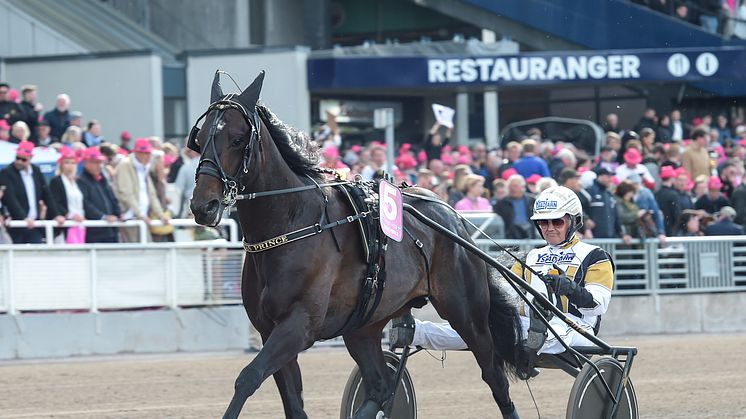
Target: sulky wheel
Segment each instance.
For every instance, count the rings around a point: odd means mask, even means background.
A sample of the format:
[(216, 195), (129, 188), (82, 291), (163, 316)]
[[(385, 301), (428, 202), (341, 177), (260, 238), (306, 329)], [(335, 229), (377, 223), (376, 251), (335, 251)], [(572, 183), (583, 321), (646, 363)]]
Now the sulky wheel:
[[(417, 408), (414, 387), (409, 373), (405, 368), (402, 374), (396, 393), (395, 398), (390, 417), (392, 419), (417, 419)], [(340, 419), (347, 419), (352, 417), (357, 409), (361, 406), (366, 399), (366, 392), (358, 366), (355, 366), (352, 371), (346, 384), (342, 399), (340, 415)], [(399, 363), (399, 357), (395, 354), (388, 351), (384, 351), (384, 356), (389, 373), (390, 379), (394, 379)]]
[[(595, 419), (610, 418), (613, 405), (612, 401), (595, 371), (590, 365), (585, 365), (576, 378), (570, 394), (566, 414), (566, 419)], [(638, 408), (636, 395), (631, 381), (628, 377), (626, 385), (622, 392), (618, 409), (615, 418), (620, 419), (638, 419)], [(623, 373), (623, 366), (616, 360), (612, 358), (601, 358), (593, 361), (601, 372), (610, 386), (611, 390), (615, 392), (620, 384)]]

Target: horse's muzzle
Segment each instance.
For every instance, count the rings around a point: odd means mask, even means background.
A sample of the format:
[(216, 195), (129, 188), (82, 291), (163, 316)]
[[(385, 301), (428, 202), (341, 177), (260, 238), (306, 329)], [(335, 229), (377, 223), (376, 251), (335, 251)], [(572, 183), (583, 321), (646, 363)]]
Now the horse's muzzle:
[(190, 207), (193, 214), (194, 214), (195, 220), (198, 224), (213, 227), (218, 225), (221, 220), (222, 214), (222, 205), (218, 199), (213, 199), (201, 205), (196, 204), (193, 200)]

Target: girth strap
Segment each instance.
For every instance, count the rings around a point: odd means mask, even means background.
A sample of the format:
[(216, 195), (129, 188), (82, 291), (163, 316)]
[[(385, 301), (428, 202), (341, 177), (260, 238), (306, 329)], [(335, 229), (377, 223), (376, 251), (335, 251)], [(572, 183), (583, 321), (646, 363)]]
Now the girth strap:
[(246, 252), (251, 253), (258, 253), (267, 250), (302, 239), (310, 237), (321, 233), (326, 230), (345, 224), (354, 222), (361, 218), (367, 217), (370, 213), (370, 211), (346, 217), (343, 219), (323, 225), (319, 223), (314, 224), (289, 233), (283, 234), (261, 242), (255, 243), (247, 243), (244, 239), (243, 246)]

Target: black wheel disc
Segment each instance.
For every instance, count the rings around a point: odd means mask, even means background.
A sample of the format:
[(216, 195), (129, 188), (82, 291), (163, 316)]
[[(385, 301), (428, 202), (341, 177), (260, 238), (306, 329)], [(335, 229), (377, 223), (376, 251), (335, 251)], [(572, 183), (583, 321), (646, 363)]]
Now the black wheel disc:
[[(391, 419), (417, 419), (417, 409), (414, 388), (409, 372), (405, 368), (399, 382), (390, 416)], [(358, 366), (355, 366), (352, 371), (346, 384), (341, 404), (340, 419), (347, 419), (352, 417), (355, 412), (363, 403), (367, 397), (361, 374)], [(384, 356), (389, 373), (390, 379), (394, 379), (399, 363), (399, 357), (395, 354), (388, 351), (384, 351)]]
[[(566, 417), (570, 419), (597, 419), (610, 418), (613, 403), (595, 370), (589, 365), (585, 365), (575, 380), (568, 402)], [(622, 393), (615, 419), (635, 419), (639, 417), (636, 395), (631, 380), (628, 379)], [(623, 376), (623, 366), (613, 358), (601, 358), (593, 361), (599, 369), (613, 392), (617, 390)]]

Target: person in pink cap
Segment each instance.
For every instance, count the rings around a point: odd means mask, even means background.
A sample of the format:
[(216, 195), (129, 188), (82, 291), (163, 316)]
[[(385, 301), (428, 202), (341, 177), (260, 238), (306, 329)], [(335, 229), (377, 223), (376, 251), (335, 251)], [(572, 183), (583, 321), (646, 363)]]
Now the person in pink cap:
[(624, 164), (617, 167), (615, 174), (616, 178), (621, 182), (625, 180), (634, 173), (639, 175), (642, 179), (643, 184), (650, 189), (654, 189), (656, 184), (655, 180), (652, 176), (647, 167), (641, 164), (642, 160), (642, 154), (635, 148), (628, 148), (624, 154)]
[(661, 167), (659, 176), (661, 180), (661, 184), (660, 188), (655, 194), (655, 198), (658, 205), (663, 216), (665, 232), (666, 236), (674, 236), (677, 222), (683, 210), (679, 201), (679, 193), (674, 187), (674, 182), (677, 176), (677, 173), (673, 166), (667, 165)]
[(322, 151), (322, 155), (323, 161), (319, 165), (319, 167), (337, 170), (338, 169), (340, 170), (345, 169), (349, 170), (349, 167), (340, 161), (339, 157), (340, 157), (338, 149), (335, 147), (327, 147)]
[[(105, 220), (111, 222), (118, 221), (120, 216), (119, 204), (107, 178), (102, 175), (102, 166), (107, 160), (97, 147), (89, 147), (83, 151), (82, 158), (83, 170), (78, 180), (78, 185), (83, 195), (85, 218), (95, 220)], [(114, 227), (89, 228), (85, 236), (86, 243), (119, 243), (119, 229)]]
[(715, 214), (719, 212), (721, 208), (732, 205), (731, 204), (730, 200), (721, 193), (721, 189), (723, 185), (722, 182), (718, 176), (710, 176), (707, 183), (708, 192), (697, 200), (695, 203), (695, 209), (704, 211), (710, 214)]
[[(59, 211), (68, 220), (80, 222), (85, 220), (84, 213), (83, 196), (77, 181), (77, 168), (78, 160), (75, 152), (71, 149), (63, 146), (60, 150), (60, 156), (57, 161), (57, 171), (58, 175), (51, 179), (49, 186), (51, 194)], [(63, 231), (65, 242), (73, 244), (85, 243), (85, 227), (81, 226), (67, 228)]]
[(9, 233), (15, 243), (42, 243), (43, 235), (43, 229), (34, 227), (35, 220), (54, 219), (59, 223), (65, 222), (65, 218), (59, 212), (52, 198), (45, 180), (39, 168), (31, 163), (34, 148), (34, 144), (29, 141), (22, 141), (17, 148), (15, 161), (4, 168), (0, 173), (0, 185), (4, 185), (7, 189), (3, 198), (3, 204), (8, 210), (12, 220), (26, 220), (27, 228), (9, 228)]
[(122, 131), (120, 135), (120, 142), (119, 147), (127, 151), (130, 151), (130, 142), (132, 137), (130, 133), (127, 131)]
[[(164, 224), (168, 222), (158, 198), (154, 183), (149, 175), (151, 162), (152, 146), (148, 138), (138, 138), (135, 142), (130, 156), (122, 160), (116, 167), (113, 188), (120, 205), (120, 210), (123, 219), (139, 219), (149, 223), (153, 219), (160, 219)], [(122, 240), (128, 242), (139, 242), (139, 230), (135, 228), (122, 228)]]

